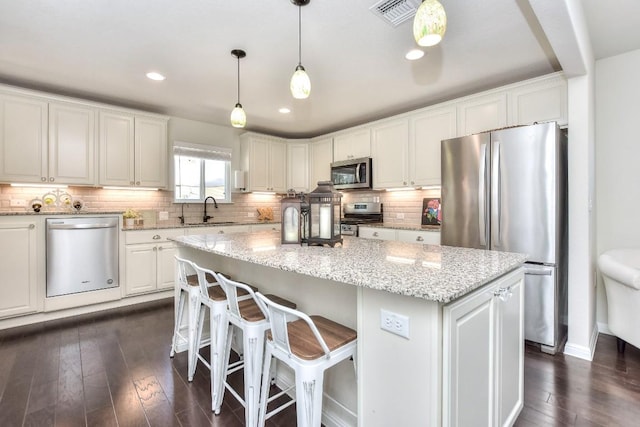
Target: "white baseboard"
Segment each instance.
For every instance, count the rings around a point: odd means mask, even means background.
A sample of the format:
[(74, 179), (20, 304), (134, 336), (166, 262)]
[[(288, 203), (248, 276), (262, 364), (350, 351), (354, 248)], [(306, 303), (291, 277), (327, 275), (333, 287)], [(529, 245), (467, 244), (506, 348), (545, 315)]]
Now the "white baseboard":
[(585, 360), (592, 361), (594, 355), (597, 342), (598, 332), (598, 326), (594, 324), (594, 326), (588, 347), (577, 345), (571, 342), (567, 342), (564, 349), (564, 354), (579, 358)]
[(607, 323), (598, 322), (597, 324), (599, 333), (603, 333), (609, 335), (614, 335), (609, 328)]

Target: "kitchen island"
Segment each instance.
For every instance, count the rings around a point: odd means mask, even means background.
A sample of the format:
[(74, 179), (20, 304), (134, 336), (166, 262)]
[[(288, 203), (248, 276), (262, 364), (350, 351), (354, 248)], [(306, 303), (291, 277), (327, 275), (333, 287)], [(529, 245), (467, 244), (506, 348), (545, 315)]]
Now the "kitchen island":
[[(313, 314), (320, 314), (356, 329), (358, 334), (357, 381), (351, 363), (342, 363), (328, 371), (325, 380), (324, 425), (356, 425), (369, 427), (395, 425), (511, 425), (522, 408), (523, 320), (522, 264), (527, 258), (521, 254), (345, 237), (343, 245), (334, 248), (280, 244), (280, 235), (277, 231), (228, 235), (193, 235), (176, 237), (182, 255), (201, 265), (232, 275), (235, 279), (257, 285), (263, 293), (274, 293), (296, 302), (300, 310)], [(293, 380), (289, 372), (278, 370), (278, 382), (286, 385)]]

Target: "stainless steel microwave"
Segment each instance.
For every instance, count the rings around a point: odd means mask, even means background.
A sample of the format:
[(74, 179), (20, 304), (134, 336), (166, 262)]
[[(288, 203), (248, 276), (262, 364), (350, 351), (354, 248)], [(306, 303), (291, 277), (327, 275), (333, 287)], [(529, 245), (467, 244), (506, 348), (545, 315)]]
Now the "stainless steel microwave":
[(331, 165), (331, 178), (335, 189), (341, 190), (352, 189), (368, 189), (372, 188), (372, 176), (371, 169), (372, 159), (369, 157), (333, 162)]

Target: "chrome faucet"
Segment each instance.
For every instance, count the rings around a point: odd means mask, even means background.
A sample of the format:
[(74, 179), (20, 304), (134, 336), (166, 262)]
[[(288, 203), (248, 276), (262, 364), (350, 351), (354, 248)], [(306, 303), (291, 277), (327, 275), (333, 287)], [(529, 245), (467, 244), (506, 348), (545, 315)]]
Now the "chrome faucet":
[(203, 222), (205, 222), (205, 224), (208, 220), (213, 218), (212, 216), (208, 216), (207, 213), (207, 200), (210, 199), (212, 200), (216, 209), (218, 208), (217, 202), (216, 201), (214, 197), (210, 196), (209, 196), (205, 198), (204, 203), (204, 207)]

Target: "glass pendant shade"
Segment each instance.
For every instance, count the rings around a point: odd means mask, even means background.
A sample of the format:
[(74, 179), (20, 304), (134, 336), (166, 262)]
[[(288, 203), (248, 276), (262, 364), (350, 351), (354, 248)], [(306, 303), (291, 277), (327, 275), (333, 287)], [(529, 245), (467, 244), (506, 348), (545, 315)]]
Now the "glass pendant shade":
[(310, 79), (306, 71), (302, 65), (298, 65), (291, 79), (290, 85), (290, 89), (292, 94), (294, 98), (299, 99), (304, 99), (309, 97), (311, 89), (311, 84)]
[(419, 46), (433, 46), (439, 43), (442, 39), (445, 33), (447, 20), (444, 8), (440, 2), (436, 0), (424, 0), (418, 9), (414, 18), (413, 27), (414, 37)]
[(233, 127), (238, 128), (244, 128), (246, 124), (246, 114), (240, 103), (237, 103), (231, 113), (230, 119)]

